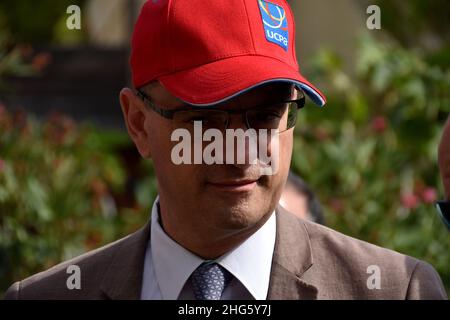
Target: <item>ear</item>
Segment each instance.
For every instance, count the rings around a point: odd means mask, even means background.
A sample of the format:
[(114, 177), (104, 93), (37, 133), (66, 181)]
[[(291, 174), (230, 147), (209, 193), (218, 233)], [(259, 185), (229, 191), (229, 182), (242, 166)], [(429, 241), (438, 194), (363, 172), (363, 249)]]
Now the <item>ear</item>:
[(128, 88), (123, 88), (120, 93), (120, 103), (128, 133), (135, 144), (140, 154), (144, 158), (151, 158), (149, 139), (149, 134), (145, 128), (145, 121), (147, 117), (145, 106), (141, 100), (136, 96), (132, 90)]

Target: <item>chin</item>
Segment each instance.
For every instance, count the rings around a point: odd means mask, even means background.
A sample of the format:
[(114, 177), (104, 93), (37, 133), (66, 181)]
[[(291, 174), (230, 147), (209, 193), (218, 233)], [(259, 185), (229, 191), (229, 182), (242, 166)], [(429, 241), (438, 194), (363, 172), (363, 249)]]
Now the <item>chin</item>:
[(241, 205), (221, 208), (221, 209), (218, 208), (216, 212), (217, 222), (220, 226), (220, 227), (232, 230), (243, 230), (252, 228), (261, 223), (261, 220), (268, 216), (266, 215), (271, 212), (270, 208), (263, 207), (259, 204), (254, 205)]

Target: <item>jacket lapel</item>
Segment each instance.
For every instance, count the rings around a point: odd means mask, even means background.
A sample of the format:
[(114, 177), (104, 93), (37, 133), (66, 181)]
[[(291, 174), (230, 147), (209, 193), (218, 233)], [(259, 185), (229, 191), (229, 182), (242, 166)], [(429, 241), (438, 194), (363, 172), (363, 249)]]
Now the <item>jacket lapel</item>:
[(139, 300), (141, 292), (145, 254), (148, 243), (150, 232), (150, 221), (144, 227), (124, 239), (123, 240), (112, 259), (111, 263), (106, 271), (105, 276), (101, 285), (101, 289), (106, 296), (110, 299), (131, 300)]
[(276, 238), (268, 296), (268, 300), (281, 299), (285, 299), (296, 300), (301, 299), (306, 300), (317, 299), (318, 291), (316, 287), (308, 283), (302, 279), (303, 274), (313, 266), (313, 260), (309, 236), (303, 222), (280, 206), (278, 206), (276, 211), (277, 223), (277, 229)]

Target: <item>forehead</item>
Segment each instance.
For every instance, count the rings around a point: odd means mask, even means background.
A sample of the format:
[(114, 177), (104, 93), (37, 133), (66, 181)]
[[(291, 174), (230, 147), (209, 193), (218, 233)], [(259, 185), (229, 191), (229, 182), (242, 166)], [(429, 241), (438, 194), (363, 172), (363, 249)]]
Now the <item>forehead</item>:
[[(278, 82), (277, 83), (265, 84), (253, 89), (227, 101), (223, 104), (232, 107), (239, 107), (245, 105), (255, 105), (262, 104), (266, 102), (278, 101), (281, 99), (287, 99), (291, 98), (293, 90), (293, 84)], [(144, 87), (144, 90), (155, 103), (168, 108), (177, 108), (187, 104), (173, 95), (163, 86), (159, 82), (155, 82)]]

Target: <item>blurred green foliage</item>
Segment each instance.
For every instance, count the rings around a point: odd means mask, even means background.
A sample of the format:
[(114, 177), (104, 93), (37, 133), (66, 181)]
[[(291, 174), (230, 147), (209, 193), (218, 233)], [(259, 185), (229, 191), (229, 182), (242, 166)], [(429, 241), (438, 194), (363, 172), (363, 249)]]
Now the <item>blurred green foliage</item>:
[(10, 38), (6, 32), (0, 32), (0, 91), (6, 91), (8, 88), (7, 83), (4, 81), (5, 77), (12, 75), (21, 76), (29, 75), (33, 73), (33, 67), (29, 64), (25, 63), (23, 53), (20, 47), (12, 45)]
[(399, 0), (376, 0), (369, 3), (379, 5), (382, 11), (382, 22), (383, 28), (389, 31), (399, 42), (402, 46), (409, 47), (419, 47), (424, 46), (431, 50), (437, 50), (441, 49), (445, 46), (449, 48), (450, 31), (448, 18), (450, 11), (450, 2), (446, 0), (411, 0), (407, 1)]
[(66, 12), (68, 6), (73, 5), (83, 6), (86, 0), (40, 0), (35, 2), (28, 0), (4, 0), (0, 2), (0, 29), (11, 34), (17, 43), (29, 43), (33, 45), (64, 44), (69, 40), (69, 43), (80, 43), (87, 37), (83, 30), (67, 30), (65, 22), (68, 16)]
[(128, 234), (144, 225), (149, 216), (150, 201), (156, 196), (156, 187), (150, 163), (142, 163), (144, 172), (149, 173), (138, 182), (134, 191), (137, 201), (133, 207), (118, 207), (116, 198), (124, 193), (127, 181), (125, 166), (117, 151), (131, 143), (125, 134), (100, 130), (87, 125), (78, 125), (66, 116), (53, 114), (44, 122), (38, 121), (21, 111), (9, 112), (4, 106), (0, 106), (0, 294), (15, 280), (23, 278), (40, 271), (62, 261), (98, 247)]
[(437, 165), (437, 148), (443, 125), (450, 111), (450, 70), (434, 65), (430, 65), (420, 53), (404, 49), (394, 42), (385, 41), (381, 42), (369, 36), (362, 38), (356, 65), (358, 78), (352, 79), (342, 71), (340, 59), (331, 52), (322, 50), (316, 57), (313, 68), (316, 79), (328, 84), (327, 93), (328, 103), (325, 109), (310, 107), (300, 111), (297, 127), (292, 166), (313, 188), (326, 208), (328, 224), (341, 232), (430, 262), (439, 272), (448, 289), (450, 289), (450, 235), (438, 217), (433, 204), (442, 193), (442, 186)]
[(424, 54), (423, 58), (432, 65), (437, 64), (445, 68), (450, 68), (450, 23), (449, 19), (450, 7), (450, 2), (446, 0), (411, 0), (407, 1), (401, 0), (363, 0), (358, 2), (362, 8), (366, 8), (370, 4), (377, 4), (381, 7), (382, 32), (387, 33), (399, 43), (402, 47), (414, 50), (419, 50)]

